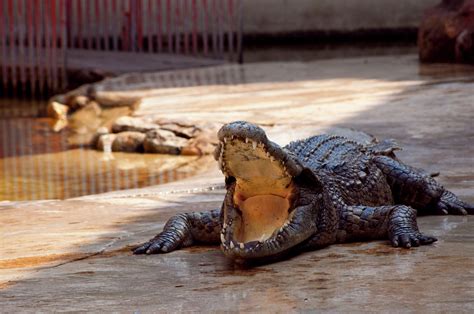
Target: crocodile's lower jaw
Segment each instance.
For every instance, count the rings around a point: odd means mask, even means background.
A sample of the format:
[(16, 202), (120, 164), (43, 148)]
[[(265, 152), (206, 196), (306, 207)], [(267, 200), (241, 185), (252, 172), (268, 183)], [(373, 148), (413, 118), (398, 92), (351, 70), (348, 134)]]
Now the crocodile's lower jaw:
[[(239, 209), (241, 213), (241, 217), (240, 226), (235, 226), (234, 233), (234, 239), (240, 243), (245, 243), (253, 241), (264, 241), (270, 238), (276, 230), (279, 230), (288, 220), (291, 203), (291, 186), (286, 189), (287, 195), (283, 196), (272, 194), (258, 194), (244, 199), (239, 192), (239, 183), (237, 183), (236, 190), (234, 197), (234, 206)], [(283, 191), (279, 190), (280, 194)]]

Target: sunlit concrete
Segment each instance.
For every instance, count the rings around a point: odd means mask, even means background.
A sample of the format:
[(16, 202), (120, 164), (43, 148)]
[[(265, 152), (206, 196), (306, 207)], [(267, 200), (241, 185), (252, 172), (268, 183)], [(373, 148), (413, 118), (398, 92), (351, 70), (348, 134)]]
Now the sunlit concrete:
[[(250, 268), (233, 265), (214, 247), (189, 249), (158, 256), (132, 256), (129, 251), (130, 247), (148, 239), (161, 229), (166, 220), (174, 213), (218, 208), (223, 195), (222, 178), (211, 160), (203, 175), (160, 186), (95, 195), (62, 201), (0, 202), (0, 302), (2, 311), (52, 311), (57, 310), (146, 312), (169, 311), (335, 311), (340, 312), (361, 311), (474, 312), (474, 217), (420, 217), (421, 230), (440, 239), (434, 245), (407, 250), (391, 248), (385, 241), (339, 245), (300, 255), (286, 261)], [(217, 84), (170, 89), (160, 88), (149, 89), (137, 114), (187, 118), (221, 123), (236, 119), (245, 119), (263, 124), (272, 139), (282, 144), (296, 138), (329, 130), (339, 131), (343, 128), (357, 128), (382, 138), (393, 137), (406, 149), (398, 155), (412, 165), (441, 173), (439, 181), (467, 201), (474, 202), (474, 141), (473, 118), (474, 68), (442, 65), (419, 68), (414, 55), (399, 57), (364, 58), (297, 63), (267, 63), (247, 65), (239, 69), (240, 79), (236, 84)]]

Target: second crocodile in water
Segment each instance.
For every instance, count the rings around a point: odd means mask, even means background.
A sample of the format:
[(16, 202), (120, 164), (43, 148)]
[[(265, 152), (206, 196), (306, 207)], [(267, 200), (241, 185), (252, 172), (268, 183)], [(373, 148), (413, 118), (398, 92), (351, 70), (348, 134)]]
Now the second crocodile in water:
[(261, 128), (248, 122), (237, 121), (223, 126), (218, 133), (219, 141), (215, 156), (225, 177), (227, 192), (221, 208), (209, 211), (180, 214), (173, 217), (166, 223), (164, 230), (155, 237), (134, 250), (135, 254), (147, 254), (162, 253), (201, 243), (219, 243), (225, 255), (235, 259), (252, 259), (278, 256), (284, 253), (317, 249), (336, 243), (375, 239), (388, 239), (393, 246), (406, 248), (433, 243), (437, 238), (420, 233), (416, 220), (417, 213), (430, 214), (474, 214), (474, 206), (463, 202), (451, 192), (445, 189), (424, 171), (404, 164), (395, 156), (394, 151), (399, 147), (392, 141), (373, 142), (367, 145), (339, 136), (320, 135), (293, 142), (284, 147), (271, 142)]

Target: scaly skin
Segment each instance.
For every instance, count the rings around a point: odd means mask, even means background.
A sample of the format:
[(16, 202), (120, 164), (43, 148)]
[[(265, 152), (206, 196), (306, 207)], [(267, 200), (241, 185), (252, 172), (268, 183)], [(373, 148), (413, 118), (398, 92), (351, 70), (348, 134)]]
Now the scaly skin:
[[(366, 145), (338, 136), (321, 135), (290, 143), (283, 148), (269, 141), (261, 128), (250, 123), (238, 121), (223, 126), (218, 134), (220, 141), (215, 156), (226, 178), (227, 193), (221, 209), (208, 212), (181, 214), (170, 219), (160, 234), (134, 250), (135, 254), (165, 253), (179, 248), (202, 243), (220, 243), (224, 254), (233, 259), (251, 259), (276, 256), (289, 251), (315, 249), (338, 243), (374, 239), (388, 239), (393, 246), (408, 248), (432, 243), (437, 239), (420, 233), (416, 221), (417, 211), (427, 214), (474, 214), (474, 207), (460, 200), (452, 193), (446, 190), (424, 171), (403, 164), (393, 153), (399, 148), (391, 139)], [(271, 214), (273, 209), (258, 202), (260, 197), (289, 207), (285, 223), (274, 228), (271, 235), (263, 234), (260, 240), (241, 240), (248, 227), (245, 223), (254, 222), (243, 214), (247, 201), (258, 203), (250, 209), (260, 211), (262, 207)]]

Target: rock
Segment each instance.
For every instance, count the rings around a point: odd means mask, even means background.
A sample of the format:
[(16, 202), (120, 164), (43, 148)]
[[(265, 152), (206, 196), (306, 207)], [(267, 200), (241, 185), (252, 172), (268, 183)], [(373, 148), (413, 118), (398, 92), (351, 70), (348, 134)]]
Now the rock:
[(182, 150), (182, 155), (205, 155), (212, 154), (214, 151), (216, 146), (205, 133), (200, 134), (194, 138), (190, 139), (187, 146)]
[(66, 99), (66, 105), (74, 111), (82, 108), (86, 106), (90, 102), (90, 98), (86, 96), (82, 95), (74, 95)]
[(182, 154), (185, 155), (200, 155), (212, 153), (214, 147), (202, 130), (202, 129), (191, 123), (167, 120), (160, 120), (153, 122), (147, 119), (134, 117), (125, 116), (118, 119), (113, 125), (112, 130), (114, 133), (128, 131), (146, 133), (146, 138), (144, 142), (144, 152), (149, 153), (171, 154), (176, 155)]
[(112, 150), (112, 144), (116, 138), (118, 136), (115, 134), (100, 134), (102, 135), (98, 135), (98, 137), (96, 145), (97, 150), (103, 151), (106, 152), (110, 150), (108, 149)]
[(96, 130), (100, 125), (101, 121), (100, 116), (102, 111), (99, 105), (95, 102), (91, 101), (84, 107), (76, 111), (70, 116), (71, 126), (72, 130), (84, 127), (90, 130)]
[(48, 103), (47, 110), (47, 115), (52, 118), (54, 119), (54, 121), (51, 126), (55, 132), (58, 132), (68, 125), (68, 120), (67, 116), (69, 109), (68, 107), (60, 103), (55, 101), (52, 101)]
[(419, 29), (418, 38), (418, 45), (420, 61), (425, 62), (453, 62), (474, 63), (474, 0), (443, 0), (440, 4), (428, 10), (425, 14)]
[(200, 132), (199, 128), (195, 126), (185, 126), (174, 123), (168, 123), (166, 124), (162, 124), (160, 125), (160, 129), (166, 130), (170, 131), (174, 133), (178, 136), (189, 139), (195, 136), (196, 136), (196, 134)]
[(89, 145), (93, 144), (96, 138), (95, 134), (97, 129), (101, 126), (102, 121), (101, 116), (102, 111), (98, 104), (94, 102), (89, 102), (89, 104), (81, 109), (76, 111), (70, 115), (69, 120), (69, 129), (71, 130), (71, 134), (68, 138), (69, 145)]
[(461, 62), (469, 63), (474, 64), (474, 24), (471, 27), (462, 31), (457, 38), (456, 43), (455, 49), (456, 59)]
[(106, 128), (111, 131), (113, 126), (117, 120), (121, 118), (121, 117), (128, 116), (132, 113), (129, 107), (116, 107), (112, 108), (104, 108), (101, 115), (102, 121), (102, 126), (108, 127)]
[(108, 134), (109, 132), (108, 128), (104, 126), (103, 126), (99, 128), (98, 128), (96, 132), (97, 134), (101, 135)]
[(145, 119), (127, 116), (119, 117), (115, 122), (112, 127), (112, 132), (117, 133), (127, 131), (132, 131), (145, 133), (152, 130), (159, 128), (160, 126)]
[(51, 101), (50, 103), (49, 101), (47, 108), (47, 112), (48, 116), (54, 119), (66, 119), (67, 121), (67, 116), (69, 109), (69, 107), (60, 103), (55, 101)]
[(120, 133), (107, 135), (103, 135), (99, 138), (99, 142), (102, 142), (102, 150), (104, 147), (104, 139), (108, 139), (108, 136), (114, 135), (113, 140), (112, 147), (112, 151), (117, 152), (143, 152), (143, 146), (146, 135), (139, 132), (126, 131)]
[(174, 133), (170, 131), (159, 129), (148, 131), (143, 145), (145, 153), (153, 153), (168, 154), (177, 155), (181, 154), (182, 149), (188, 144), (188, 140), (184, 138), (178, 136)]
[(145, 153), (151, 153), (170, 154), (177, 155), (181, 154), (186, 155), (200, 155), (209, 154), (213, 152), (215, 146), (217, 130), (214, 125), (207, 125), (198, 126), (194, 123), (183, 120), (179, 121), (164, 119), (154, 121), (145, 118), (125, 116), (116, 120), (112, 127), (112, 132), (116, 133), (125, 132), (134, 132), (147, 133), (143, 145)]
[(54, 121), (50, 124), (54, 132), (58, 132), (65, 128), (68, 124), (68, 120), (66, 119), (60, 119), (56, 120), (52, 120)]
[(101, 137), (104, 135), (110, 135), (109, 129), (106, 127), (104, 126), (97, 128), (96, 132), (92, 138), (91, 142), (91, 146), (95, 147), (99, 150), (103, 150), (103, 143), (101, 143)]

